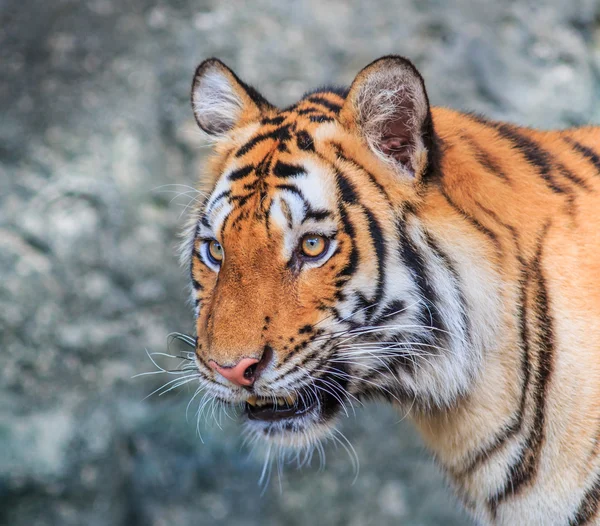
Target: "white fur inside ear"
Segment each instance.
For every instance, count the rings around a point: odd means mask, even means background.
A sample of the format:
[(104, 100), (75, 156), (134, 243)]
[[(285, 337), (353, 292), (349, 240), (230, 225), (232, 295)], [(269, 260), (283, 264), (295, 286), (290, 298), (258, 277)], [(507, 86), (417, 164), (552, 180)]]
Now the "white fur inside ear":
[[(421, 135), (422, 126), (428, 114), (428, 104), (424, 88), (420, 80), (415, 73), (407, 68), (398, 67), (375, 72), (367, 77), (360, 88), (355, 100), (355, 106), (360, 127), (367, 142), (379, 159), (411, 177), (418, 175), (425, 168), (427, 157), (427, 151)], [(390, 122), (400, 120), (404, 121), (411, 134), (410, 154), (414, 171), (410, 170), (382, 151), (381, 144)]]
[(193, 109), (197, 120), (201, 128), (210, 135), (224, 135), (234, 127), (240, 118), (243, 110), (243, 101), (235, 90), (226, 74), (214, 67), (200, 73), (195, 80), (192, 93)]

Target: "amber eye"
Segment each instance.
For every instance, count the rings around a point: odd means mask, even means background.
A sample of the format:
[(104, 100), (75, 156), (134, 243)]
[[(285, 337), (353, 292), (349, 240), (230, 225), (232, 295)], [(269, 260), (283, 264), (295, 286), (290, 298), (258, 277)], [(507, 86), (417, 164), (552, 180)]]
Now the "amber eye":
[(312, 234), (308, 234), (303, 237), (301, 241), (301, 250), (303, 255), (310, 258), (316, 258), (322, 255), (325, 251), (328, 245), (328, 239), (320, 235)]
[(222, 246), (219, 242), (215, 240), (211, 240), (208, 244), (208, 254), (214, 264), (220, 264), (223, 259), (224, 252)]

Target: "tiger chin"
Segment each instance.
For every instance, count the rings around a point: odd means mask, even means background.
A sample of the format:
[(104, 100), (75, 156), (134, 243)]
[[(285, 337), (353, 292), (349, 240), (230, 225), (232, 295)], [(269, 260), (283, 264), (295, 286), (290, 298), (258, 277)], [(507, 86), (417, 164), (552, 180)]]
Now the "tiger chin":
[(481, 524), (596, 524), (600, 517), (600, 128), (588, 127), (559, 131), (539, 131), (430, 105), (423, 78), (408, 59), (388, 55), (363, 68), (349, 87), (313, 90), (288, 108), (278, 109), (217, 59), (206, 60), (196, 70), (191, 91), (195, 121), (215, 145), (201, 177), (202, 196), (193, 214), (183, 253), (190, 270), (196, 321), (195, 358), (202, 384), (219, 401), (243, 406), (245, 425), (255, 439), (302, 449), (334, 434), (338, 418), (366, 399), (384, 399), (408, 413), (468, 509)]

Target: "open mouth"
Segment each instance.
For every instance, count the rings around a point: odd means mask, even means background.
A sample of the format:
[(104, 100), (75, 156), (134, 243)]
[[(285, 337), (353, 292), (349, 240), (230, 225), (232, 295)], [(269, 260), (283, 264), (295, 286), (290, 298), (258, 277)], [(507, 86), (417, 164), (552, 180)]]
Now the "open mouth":
[(273, 398), (259, 397), (253, 395), (248, 398), (245, 406), (246, 414), (250, 420), (273, 421), (301, 417), (317, 406), (318, 402), (314, 397), (309, 402), (303, 397), (288, 396), (284, 398)]
[(334, 378), (329, 375), (324, 375), (324, 377), (316, 378), (313, 384), (285, 397), (267, 397), (252, 395), (246, 401), (244, 413), (250, 421), (275, 422), (284, 420), (291, 421), (296, 419), (299, 423), (304, 417), (310, 416), (312, 420), (324, 422), (334, 416), (342, 406), (344, 399), (349, 399), (345, 391), (347, 382)]

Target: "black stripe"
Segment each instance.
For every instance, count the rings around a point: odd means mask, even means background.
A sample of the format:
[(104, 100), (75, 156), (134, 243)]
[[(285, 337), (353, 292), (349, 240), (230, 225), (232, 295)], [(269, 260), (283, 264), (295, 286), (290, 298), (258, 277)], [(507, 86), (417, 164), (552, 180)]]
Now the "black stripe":
[(595, 168), (598, 175), (600, 175), (600, 157), (595, 151), (588, 147), (569, 137), (563, 137), (563, 140), (573, 147), (573, 149), (584, 156), (587, 160), (593, 164)]
[(240, 207), (244, 205), (253, 195), (256, 195), (252, 192), (244, 194), (230, 196), (230, 201), (236, 203), (238, 207)]
[(333, 122), (334, 120), (333, 118), (324, 116), (325, 115), (312, 115), (308, 117), (311, 122), (319, 123), (328, 122)]
[(302, 166), (291, 164), (286, 163), (281, 161), (277, 161), (273, 169), (273, 173), (276, 177), (283, 178), (296, 177), (301, 176), (306, 174), (305, 170)]
[(385, 277), (386, 273), (385, 262), (387, 251), (386, 244), (382, 228), (372, 212), (367, 207), (363, 206), (363, 210), (367, 218), (369, 232), (372, 240), (378, 267), (377, 282), (375, 294), (371, 302), (373, 308), (369, 313), (369, 320), (374, 318), (377, 306), (383, 297), (385, 286)]
[(553, 157), (535, 141), (519, 132), (517, 129), (505, 123), (484, 121), (486, 125), (491, 126), (504, 138), (510, 141), (514, 146), (525, 158), (529, 163), (537, 168), (538, 172), (545, 182), (547, 187), (556, 193), (564, 193), (565, 189), (558, 184), (552, 175), (553, 163)]
[(230, 181), (234, 181), (239, 180), (247, 176), (254, 170), (254, 166), (253, 165), (249, 165), (240, 168), (233, 171), (227, 176)]
[(521, 374), (522, 378), (521, 395), (518, 409), (510, 421), (486, 447), (478, 452), (471, 460), (468, 465), (459, 472), (454, 474), (459, 478), (466, 477), (486, 461), (490, 460), (495, 452), (499, 451), (507, 441), (521, 431), (523, 424), (527, 395), (529, 388), (531, 373), (531, 368), (529, 352), (529, 340), (527, 322), (527, 298), (528, 276), (525, 268), (522, 264), (520, 283), (520, 288), (519, 301), (517, 305), (517, 318), (519, 322), (520, 345), (521, 355)]
[(467, 341), (470, 341), (471, 333), (469, 320), (467, 312), (467, 302), (462, 289), (460, 277), (455, 265), (450, 256), (442, 249), (429, 232), (424, 231), (424, 235), (428, 246), (442, 263), (443, 268), (449, 272), (452, 277), (454, 287), (458, 295), (461, 308), (461, 317)]
[(502, 252), (501, 245), (496, 234), (482, 224), (473, 216), (469, 214), (461, 207), (453, 201), (445, 189), (442, 188), (441, 193), (449, 205), (462, 217), (476, 229), (490, 239), (491, 242), (495, 245), (497, 253), (501, 256)]
[(315, 115), (326, 116), (320, 108), (314, 107), (310, 107), (302, 109), (296, 111), (297, 115)]
[(306, 130), (301, 130), (296, 133), (296, 137), (297, 145), (300, 150), (307, 151), (315, 151), (314, 142), (311, 136)]
[(518, 409), (509, 422), (484, 449), (480, 450), (471, 460), (468, 465), (459, 472), (453, 473), (458, 479), (469, 475), (484, 462), (490, 460), (494, 454), (511, 438), (522, 429), (526, 400), (530, 382), (531, 372), (528, 329), (527, 322), (528, 317), (527, 306), (528, 300), (527, 291), (529, 283), (529, 276), (526, 265), (520, 253), (519, 233), (512, 225), (502, 222), (495, 212), (478, 203), (479, 207), (499, 224), (510, 232), (514, 242), (517, 253), (517, 258), (520, 263), (519, 294), (519, 300), (517, 304), (517, 318), (519, 322), (519, 327), (521, 358), (521, 375), (522, 379), (520, 403)]
[(489, 153), (483, 148), (471, 137), (466, 135), (461, 135), (462, 139), (469, 144), (469, 147), (473, 150), (476, 160), (481, 165), (490, 173), (496, 176), (506, 182), (511, 183), (510, 179), (502, 168), (495, 159), (493, 159)]
[(250, 151), (257, 145), (260, 143), (270, 139), (277, 140), (281, 142), (286, 142), (291, 139), (290, 125), (283, 125), (270, 132), (257, 135), (240, 148), (236, 153), (236, 157), (240, 157), (246, 154)]
[(535, 286), (536, 291), (533, 304), (533, 313), (536, 324), (535, 339), (537, 346), (537, 367), (534, 378), (535, 382), (533, 392), (534, 410), (533, 421), (517, 462), (510, 467), (504, 487), (488, 501), (493, 515), (494, 515), (498, 505), (508, 498), (518, 494), (521, 489), (535, 477), (541, 457), (541, 451), (545, 437), (545, 426), (546, 422), (545, 409), (546, 394), (553, 367), (554, 341), (553, 321), (550, 312), (548, 292), (542, 269), (543, 244), (549, 225), (546, 225), (540, 238), (535, 256), (530, 264), (530, 280)]
[(420, 308), (420, 318), (419, 322), (425, 325), (430, 323), (432, 327), (436, 329), (433, 335), (437, 341), (446, 330), (445, 325), (442, 319), (437, 305), (438, 297), (428, 273), (425, 261), (423, 256), (414, 244), (407, 231), (404, 219), (397, 219), (396, 226), (399, 242), (398, 253), (401, 260), (408, 268), (414, 280), (420, 295), (426, 301), (427, 307)]
[(564, 177), (569, 180), (573, 183), (586, 191), (591, 192), (592, 189), (585, 180), (575, 174), (561, 163), (557, 163), (556, 167), (559, 173)]
[(348, 156), (340, 143), (332, 143), (338, 157), (342, 160), (350, 164), (354, 167), (361, 171), (368, 176), (370, 180), (385, 197), (389, 202), (390, 200), (389, 195), (382, 184), (377, 180), (375, 176), (356, 160)]
[(269, 125), (267, 124), (275, 125), (279, 125), (283, 123), (286, 117), (286, 116), (279, 115), (279, 116), (274, 117), (270, 118), (266, 118), (262, 119), (261, 123), (264, 125)]
[(513, 145), (525, 158), (529, 163), (536, 167), (549, 188), (556, 193), (563, 193), (564, 189), (556, 183), (551, 174), (553, 162), (552, 156), (545, 150), (540, 147), (534, 140), (527, 137), (518, 131), (518, 129), (508, 124), (500, 122), (490, 121), (476, 114), (469, 114), (469, 117), (486, 127), (492, 128), (498, 132), (500, 136), (510, 141)]
[(345, 266), (341, 269), (337, 275), (337, 277), (345, 277), (349, 278), (354, 275), (358, 267), (359, 254), (356, 245), (356, 234), (354, 226), (350, 220), (345, 206), (343, 205), (339, 207), (339, 212), (343, 227), (343, 229), (350, 239), (351, 248), (349, 258)]
[(574, 517), (569, 522), (569, 526), (583, 526), (590, 523), (590, 522), (596, 515), (600, 506), (600, 476), (597, 476), (595, 482), (586, 492)]
[(307, 210), (301, 222), (303, 223), (310, 219), (317, 221), (322, 221), (326, 219), (332, 215), (330, 211), (317, 209), (318, 210), (312, 209)]
[[(215, 207), (218, 202), (224, 199), (229, 197), (231, 194), (231, 190), (226, 190), (217, 195), (211, 203), (209, 208), (207, 209), (205, 213), (206, 215), (210, 215), (210, 214)], [(206, 225), (207, 224), (203, 223), (204, 224), (210, 228), (210, 224)]]
[(336, 179), (338, 188), (342, 201), (347, 204), (358, 204), (358, 197), (353, 185), (350, 182), (340, 171), (336, 171)]
[(396, 316), (401, 314), (406, 308), (406, 301), (396, 299), (386, 305), (379, 316), (377, 321), (380, 322), (387, 318), (392, 318)]
[(308, 98), (309, 101), (320, 105), (337, 114), (341, 109), (341, 105), (331, 102), (325, 98), (317, 95), (313, 95)]
[(300, 197), (304, 201), (305, 201), (304, 196), (300, 190), (295, 185), (289, 184), (280, 184), (275, 186), (276, 189), (289, 191), (294, 194)]
[(276, 189), (287, 190), (291, 192), (302, 200), (303, 206), (303, 212), (304, 216), (300, 222), (303, 223), (310, 219), (317, 221), (321, 221), (332, 215), (330, 211), (319, 209), (314, 209), (306, 199), (302, 192), (294, 185), (290, 184), (280, 184), (275, 186)]

